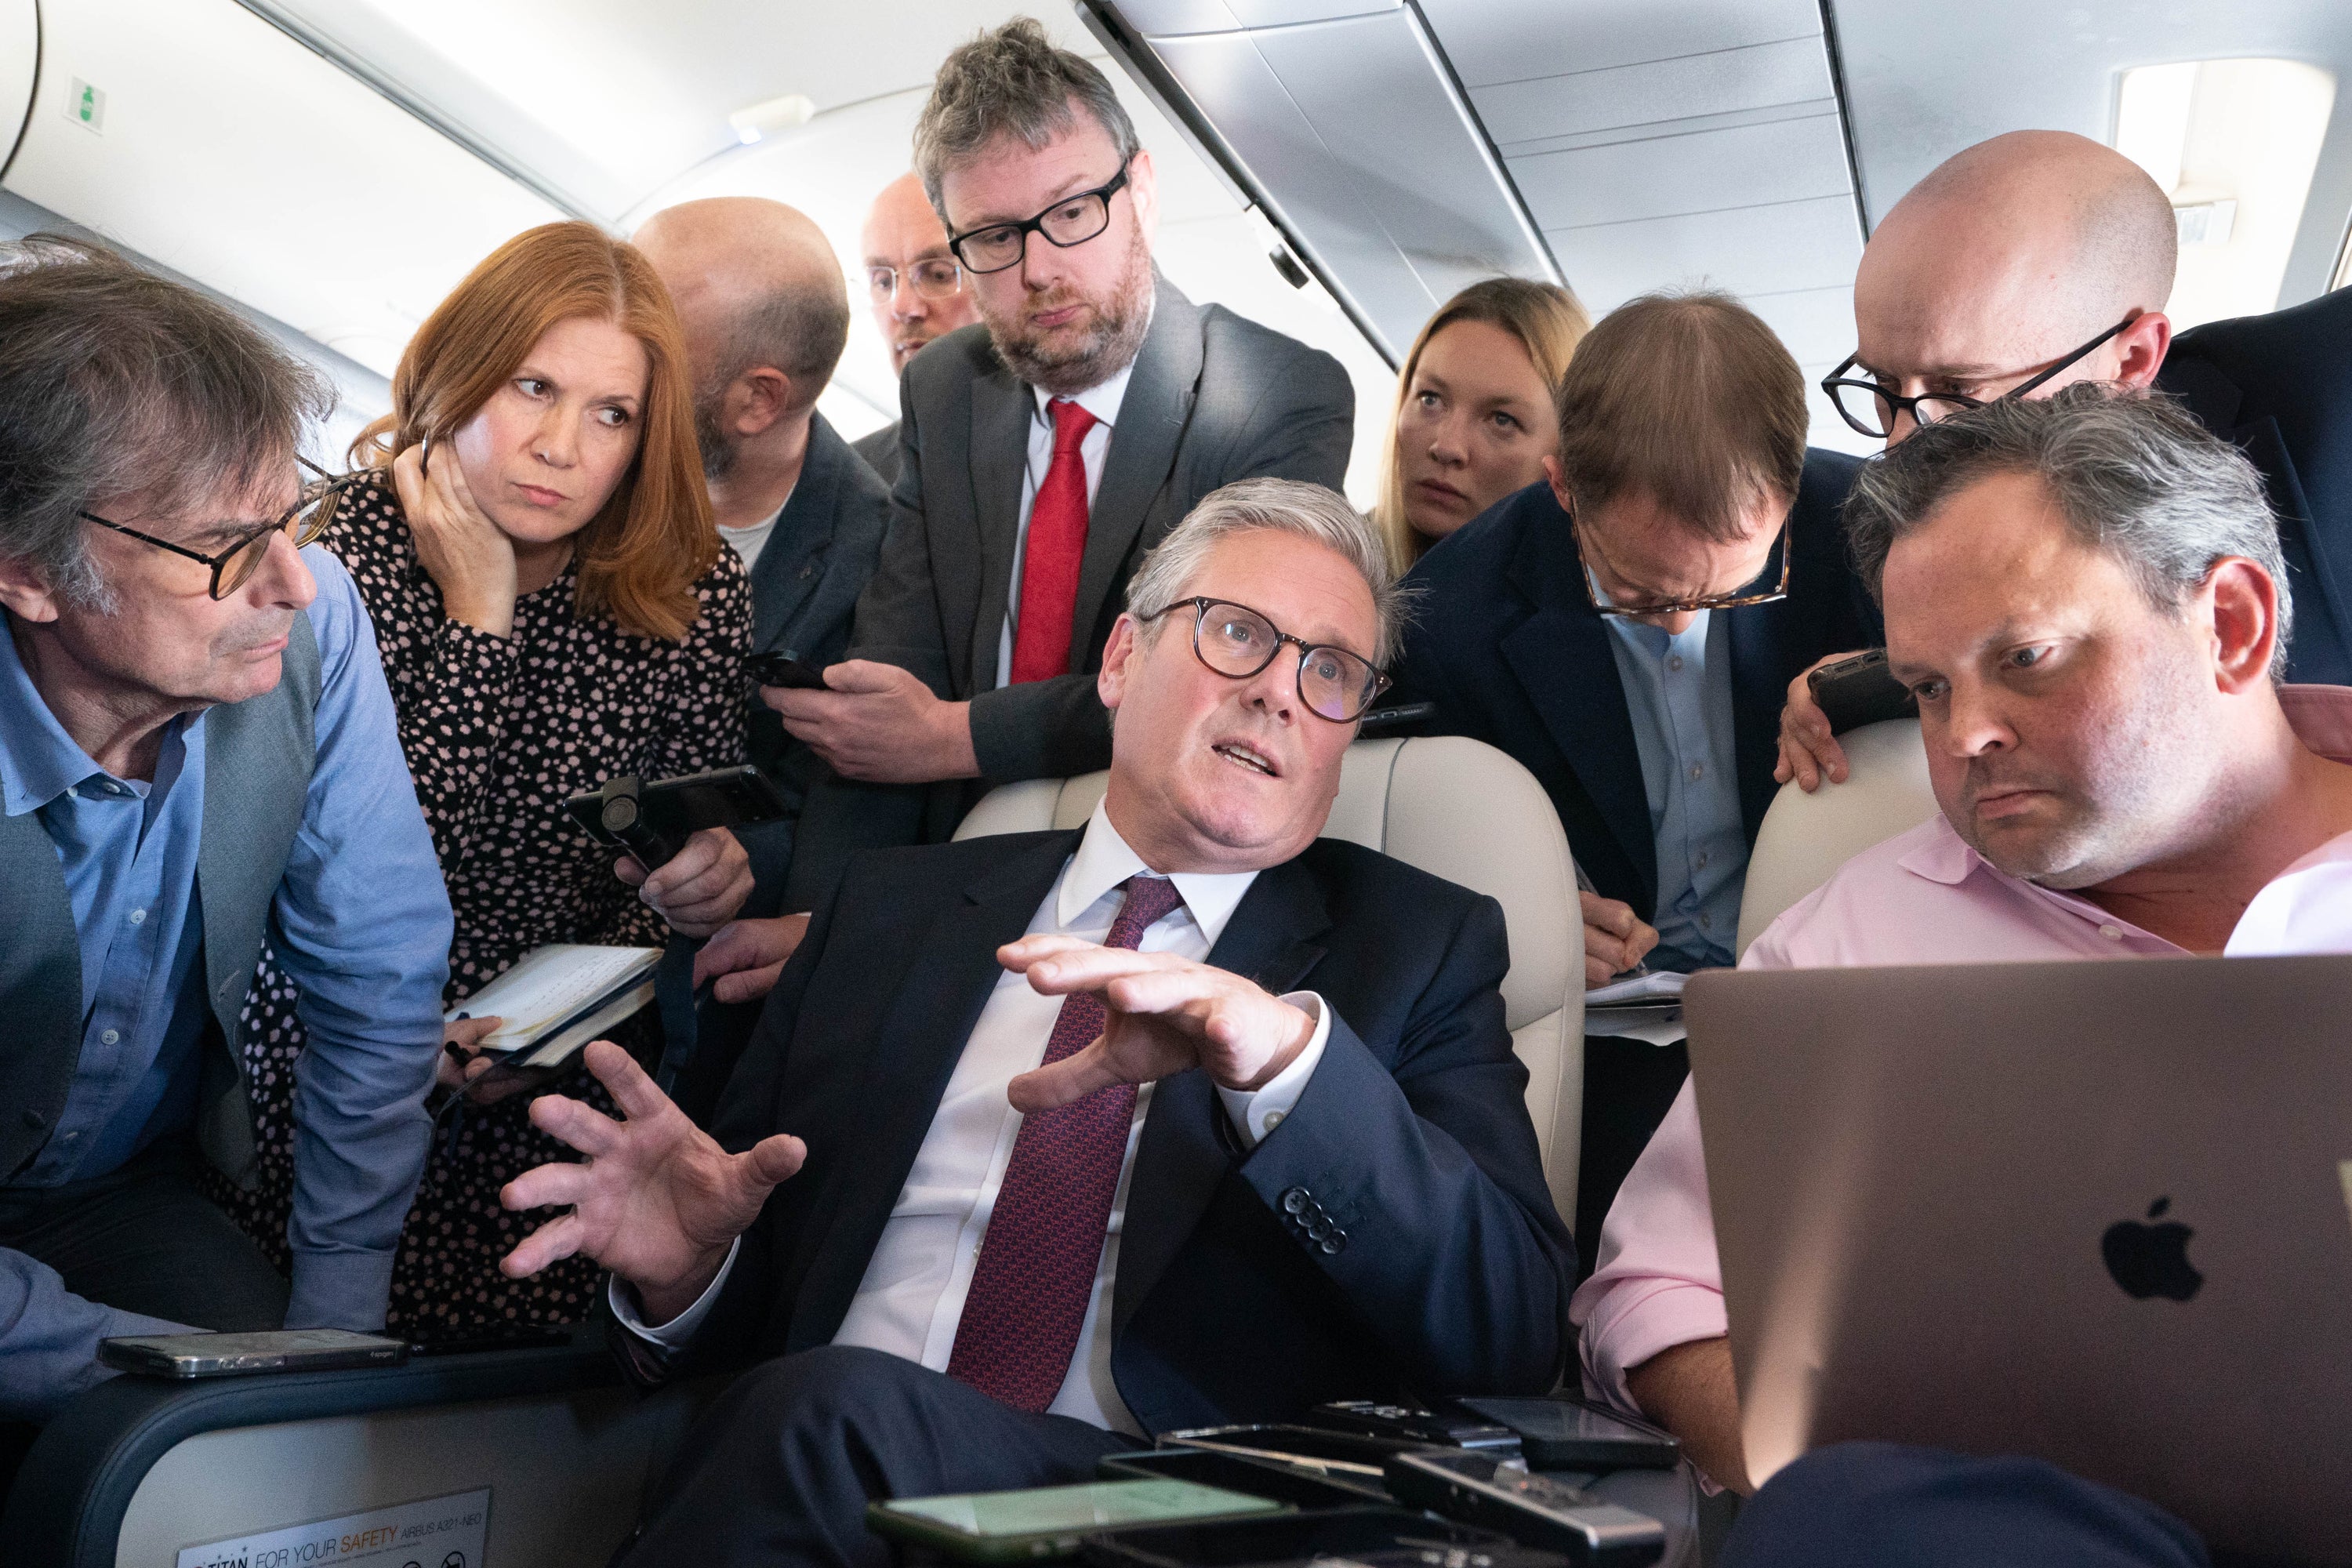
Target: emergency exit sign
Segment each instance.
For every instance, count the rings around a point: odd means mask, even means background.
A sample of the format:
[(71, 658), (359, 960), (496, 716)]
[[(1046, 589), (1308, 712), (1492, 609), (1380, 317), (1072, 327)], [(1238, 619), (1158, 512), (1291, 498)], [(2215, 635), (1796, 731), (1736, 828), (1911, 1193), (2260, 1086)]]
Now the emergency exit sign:
[(102, 133), (107, 94), (79, 77), (71, 79), (69, 97), (65, 107), (67, 117), (94, 133)]

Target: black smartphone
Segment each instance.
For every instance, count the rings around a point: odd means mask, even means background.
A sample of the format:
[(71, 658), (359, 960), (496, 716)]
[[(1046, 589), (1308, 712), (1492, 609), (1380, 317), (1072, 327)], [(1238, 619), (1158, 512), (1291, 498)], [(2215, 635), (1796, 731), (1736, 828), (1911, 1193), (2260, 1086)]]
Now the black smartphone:
[(1391, 1402), (1352, 1400), (1319, 1404), (1309, 1412), (1308, 1418), (1314, 1425), (1411, 1441), (1496, 1451), (1516, 1458), (1520, 1450), (1520, 1437), (1512, 1428), (1478, 1415), (1436, 1412), (1418, 1405)]
[(1359, 721), (1359, 738), (1370, 738), (1410, 728), (1434, 717), (1438, 705), (1433, 701), (1417, 701), (1373, 708), (1366, 711)]
[(1304, 1510), (1387, 1504), (1391, 1500), (1383, 1483), (1370, 1478), (1314, 1472), (1272, 1459), (1193, 1448), (1163, 1448), (1108, 1456), (1098, 1462), (1098, 1474), (1107, 1479), (1147, 1478), (1181, 1479), (1269, 1499)]
[(566, 810), (595, 840), (629, 852), (649, 873), (674, 857), (694, 833), (707, 828), (744, 826), (776, 820), (789, 809), (772, 782), (755, 766), (744, 765), (646, 783), (627, 775), (606, 781), (598, 790), (567, 798)]
[(98, 1360), (115, 1370), (176, 1379), (396, 1365), (405, 1362), (410, 1351), (404, 1342), (378, 1335), (332, 1329), (113, 1337), (100, 1342)]
[(1678, 1439), (1659, 1428), (1563, 1394), (1548, 1397), (1470, 1396), (1451, 1402), (1475, 1415), (1507, 1426), (1519, 1436), (1526, 1461), (1540, 1467), (1591, 1469), (1675, 1468), (1680, 1457)]
[(1572, 1563), (1604, 1568), (1633, 1568), (1657, 1561), (1665, 1552), (1664, 1531), (1658, 1521), (1488, 1454), (1462, 1449), (1397, 1455), (1386, 1466), (1387, 1483), (1398, 1500), (1457, 1520), (1498, 1530), (1522, 1543), (1564, 1552)]
[(1161, 1436), (1161, 1446), (1190, 1447), (1273, 1459), (1318, 1472), (1379, 1478), (1385, 1459), (1396, 1453), (1433, 1447), (1425, 1442), (1361, 1432), (1337, 1431), (1295, 1424), (1248, 1424), (1175, 1431)]
[(1807, 682), (1815, 701), (1829, 721), (1833, 734), (1886, 720), (1918, 716), (1916, 696), (1890, 674), (1885, 649), (1872, 649), (1809, 672)]
[(747, 667), (760, 686), (803, 689), (824, 689), (826, 685), (820, 668), (800, 659), (792, 649), (751, 655), (747, 661)]

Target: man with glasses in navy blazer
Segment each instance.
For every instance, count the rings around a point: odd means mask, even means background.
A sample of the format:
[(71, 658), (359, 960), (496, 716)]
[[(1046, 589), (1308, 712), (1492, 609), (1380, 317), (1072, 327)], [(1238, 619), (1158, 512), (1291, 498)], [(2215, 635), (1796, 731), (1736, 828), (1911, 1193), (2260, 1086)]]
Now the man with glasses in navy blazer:
[[(1551, 1389), (1575, 1248), (1550, 1204), (1498, 988), (1509, 961), (1495, 902), (1345, 841), (1320, 838), (1357, 720), (1377, 695), (1400, 614), (1384, 542), (1339, 495), (1297, 481), (1250, 480), (1217, 490), (1150, 556), (1110, 637), (1096, 689), (1118, 719), (1107, 795), (1086, 827), (868, 853), (819, 913), (772, 991), (709, 1135), (695, 1128), (615, 1047), (588, 1047), (627, 1121), (551, 1096), (532, 1119), (593, 1158), (531, 1171), (508, 1188), (509, 1206), (575, 1205), (521, 1243), (504, 1267), (519, 1275), (580, 1250), (612, 1268), (620, 1350), (643, 1382), (748, 1365), (683, 1445), (627, 1563), (883, 1563), (862, 1516), (867, 1500), (1086, 1480), (1100, 1458), (1180, 1427), (1293, 1417), (1330, 1398)], [(755, 940), (726, 947), (730, 969), (769, 962)]]

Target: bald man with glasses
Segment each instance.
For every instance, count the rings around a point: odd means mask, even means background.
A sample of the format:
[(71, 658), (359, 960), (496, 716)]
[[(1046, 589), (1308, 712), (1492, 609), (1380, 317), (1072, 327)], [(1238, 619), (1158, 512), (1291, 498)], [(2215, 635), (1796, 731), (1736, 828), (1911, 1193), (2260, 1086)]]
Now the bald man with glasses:
[[(2071, 132), (2032, 131), (2008, 133), (1965, 149), (1935, 169), (1890, 210), (1870, 238), (1855, 279), (1856, 351), (1822, 383), (1853, 429), (1895, 446), (1924, 425), (2000, 398), (2045, 398), (2077, 382), (2105, 383), (2124, 393), (2170, 395), (2257, 466), (2280, 527), (2288, 580), (2301, 607), (2287, 677), (2297, 683), (2352, 683), (2352, 290), (2339, 290), (2288, 310), (2205, 324), (2175, 339), (2165, 313), (2178, 263), (2177, 225), (2168, 198), (2146, 173), (2117, 152)], [(1789, 686), (1778, 775), (1808, 788), (1845, 777), (1845, 759), (1801, 675)]]

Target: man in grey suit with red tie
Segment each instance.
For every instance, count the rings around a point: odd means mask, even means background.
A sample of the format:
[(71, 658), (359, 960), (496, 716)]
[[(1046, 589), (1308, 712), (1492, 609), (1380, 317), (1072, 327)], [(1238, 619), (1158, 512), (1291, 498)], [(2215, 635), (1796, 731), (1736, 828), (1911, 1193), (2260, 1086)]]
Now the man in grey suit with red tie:
[(1092, 681), (1123, 587), (1140, 559), (1204, 494), (1231, 480), (1263, 475), (1340, 486), (1352, 437), (1353, 392), (1336, 360), (1214, 306), (1196, 307), (1152, 268), (1156, 174), (1110, 84), (1088, 60), (1054, 47), (1037, 23), (1021, 18), (958, 49), (945, 61), (916, 131), (916, 163), (983, 321), (938, 341), (906, 365), (893, 521), (875, 575), (859, 603), (848, 658), (827, 672), (828, 691), (767, 689), (763, 697), (832, 769), (808, 800), (784, 908), (804, 910), (824, 896), (856, 847), (942, 840), (987, 784), (1095, 770), (1108, 761), (1108, 726)]
[[(588, 1048), (625, 1122), (557, 1096), (535, 1103), (532, 1120), (593, 1158), (530, 1172), (507, 1189), (510, 1206), (574, 1205), (526, 1239), (503, 1266), (518, 1275), (581, 1251), (611, 1268), (617, 1344), (640, 1382), (738, 1370), (658, 1488), (628, 1563), (877, 1564), (886, 1556), (862, 1522), (866, 1500), (1085, 1480), (1101, 1458), (1180, 1427), (1294, 1417), (1322, 1400), (1404, 1394), (1544, 1393), (1556, 1382), (1575, 1247), (1550, 1204), (1498, 987), (1509, 963), (1495, 901), (1321, 833), (1348, 747), (1395, 642), (1399, 600), (1381, 535), (1333, 492), (1291, 481), (1247, 480), (1212, 494), (1138, 572), (1095, 681), (1119, 721), (1106, 798), (1087, 826), (864, 854), (784, 967), (706, 1134), (609, 1043)], [(773, 958), (744, 941), (714, 942), (730, 971), (754, 972)]]

